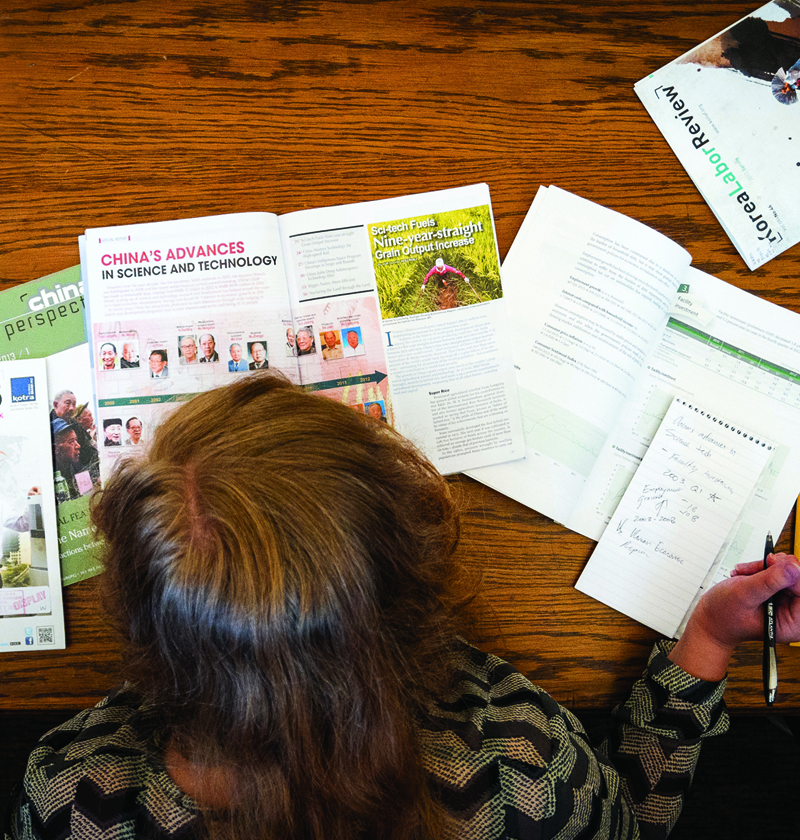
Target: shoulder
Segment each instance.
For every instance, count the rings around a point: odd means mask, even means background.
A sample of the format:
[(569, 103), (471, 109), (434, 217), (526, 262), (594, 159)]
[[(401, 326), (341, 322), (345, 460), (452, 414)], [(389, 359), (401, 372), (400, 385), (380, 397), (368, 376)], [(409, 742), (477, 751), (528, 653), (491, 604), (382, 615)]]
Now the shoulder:
[[(418, 731), (424, 761), (434, 789), (449, 812), (459, 820), (464, 837), (493, 837), (527, 835), (529, 828), (547, 823), (556, 834), (571, 822), (580, 797), (587, 803), (605, 788), (600, 764), (578, 719), (505, 661), (464, 644), (456, 653), (457, 683), (449, 696), (433, 705)], [(483, 834), (479, 827), (491, 824), (501, 829), (499, 833)]]
[(21, 794), (12, 818), (17, 837), (38, 839), (99, 836), (112, 840), (144, 835), (155, 838), (168, 837), (177, 838), (190, 836), (194, 815), (194, 803), (178, 789), (157, 757), (158, 730), (156, 723), (135, 693), (124, 689), (111, 694), (95, 707), (84, 711), (45, 735), (30, 756)]

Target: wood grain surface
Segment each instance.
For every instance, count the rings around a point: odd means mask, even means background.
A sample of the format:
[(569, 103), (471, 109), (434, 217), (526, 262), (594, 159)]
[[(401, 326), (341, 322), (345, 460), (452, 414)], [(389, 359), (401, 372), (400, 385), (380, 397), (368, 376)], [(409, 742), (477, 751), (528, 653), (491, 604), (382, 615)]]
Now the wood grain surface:
[[(365, 2), (181, 0), (9, 0), (0, 13), (0, 289), (78, 263), (77, 237), (87, 227), (256, 210), (284, 212), (486, 181), (491, 189), (501, 256), (506, 254), (539, 184), (554, 184), (636, 218), (672, 237), (692, 253), (696, 267), (800, 313), (800, 247), (796, 246), (752, 274), (746, 267), (632, 91), (636, 81), (753, 10), (755, 2), (497, 2), (469, 5), (451, 0)], [(482, 582), (465, 631), (476, 644), (507, 658), (572, 709), (607, 708), (620, 699), (645, 662), (655, 634), (572, 589), (594, 544), (465, 477), (455, 479), (465, 509), (460, 559)], [(118, 646), (101, 621), (94, 580), (65, 590), (68, 642), (66, 652), (0, 655), (0, 708), (70, 709), (96, 702), (117, 679)], [(743, 646), (731, 670), (729, 705), (743, 711), (763, 709), (759, 645)], [(779, 711), (799, 711), (800, 648), (781, 648)], [(777, 547), (789, 550), (789, 526)]]

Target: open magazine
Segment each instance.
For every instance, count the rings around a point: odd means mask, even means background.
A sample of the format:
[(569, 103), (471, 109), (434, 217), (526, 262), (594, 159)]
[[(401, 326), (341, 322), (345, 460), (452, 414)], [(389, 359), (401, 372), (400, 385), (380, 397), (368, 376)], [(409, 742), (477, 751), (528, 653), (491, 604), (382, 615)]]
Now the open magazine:
[(102, 568), (96, 555), (96, 543), (89, 525), (89, 497), (99, 482), (99, 457), (97, 452), (93, 384), (84, 325), (84, 312), (80, 266), (70, 268), (0, 292), (0, 358), (9, 359), (46, 358), (48, 392), (43, 396), (48, 404), (55, 459), (54, 473), (62, 478), (58, 495), (58, 530), (62, 583), (68, 585), (98, 574)]
[(795, 0), (774, 0), (637, 83), (633, 89), (752, 271), (800, 240), (800, 215), (797, 210), (800, 178), (800, 3)]
[(46, 362), (42, 359), (26, 359), (21, 361), (0, 361), (0, 528), (0, 652), (65, 648), (65, 639), (50, 439)]
[(276, 368), (296, 382), (392, 425), (418, 445), (444, 473), (521, 458), (523, 445), (508, 326), (488, 187), (483, 184), (432, 193), (286, 214), (250, 213), (88, 230), (81, 243), (98, 405), (98, 433), (102, 475), (120, 455), (147, 441), (164, 414), (180, 401), (261, 368)]
[[(503, 264), (505, 293), (511, 317), (527, 458), (517, 462), (470, 471), (470, 475), (596, 541), (602, 536), (675, 396), (702, 406), (775, 443), (767, 465), (711, 574), (720, 576), (742, 559), (762, 559), (766, 531), (779, 535), (800, 489), (800, 316), (691, 267), (689, 253), (663, 235), (627, 217), (552, 186), (540, 189)], [(704, 455), (694, 451), (691, 456), (702, 466)]]

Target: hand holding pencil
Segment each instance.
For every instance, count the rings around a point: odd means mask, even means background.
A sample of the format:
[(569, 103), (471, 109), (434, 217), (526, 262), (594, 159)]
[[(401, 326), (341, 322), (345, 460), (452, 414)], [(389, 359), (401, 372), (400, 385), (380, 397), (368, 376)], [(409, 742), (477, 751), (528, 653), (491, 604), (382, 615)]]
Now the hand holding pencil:
[(678, 644), (669, 657), (690, 674), (706, 680), (719, 680), (725, 675), (731, 655), (740, 641), (764, 641), (764, 604), (772, 597), (774, 606), (775, 638), (778, 643), (800, 640), (800, 561), (793, 555), (769, 553), (766, 568), (762, 559), (737, 565), (730, 577), (709, 589), (697, 605)]

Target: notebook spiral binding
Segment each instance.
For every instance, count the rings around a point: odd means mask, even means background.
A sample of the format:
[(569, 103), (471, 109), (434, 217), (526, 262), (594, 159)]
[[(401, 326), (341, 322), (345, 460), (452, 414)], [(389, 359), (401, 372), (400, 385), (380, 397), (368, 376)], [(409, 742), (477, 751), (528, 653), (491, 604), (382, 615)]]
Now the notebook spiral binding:
[(738, 428), (728, 423), (709, 412), (707, 412), (698, 407), (693, 405), (685, 400), (677, 399), (680, 404), (708, 419), (739, 435), (755, 444), (767, 448), (770, 452), (774, 447), (766, 441), (762, 441), (757, 437), (740, 428)]

